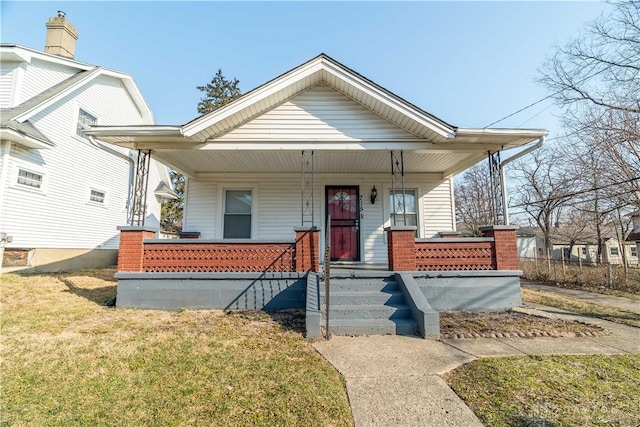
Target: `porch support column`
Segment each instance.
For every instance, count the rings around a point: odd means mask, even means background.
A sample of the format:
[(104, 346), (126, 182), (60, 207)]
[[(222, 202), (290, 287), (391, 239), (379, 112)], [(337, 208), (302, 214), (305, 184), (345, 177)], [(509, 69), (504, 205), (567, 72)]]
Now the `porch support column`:
[[(406, 226), (406, 220), (404, 178), (404, 174), (403, 151), (398, 152), (390, 151), (391, 159), (391, 197), (393, 204), (391, 212), (393, 213), (393, 222), (392, 226), (397, 226), (399, 225)], [(401, 214), (402, 220), (402, 224), (397, 224), (397, 218), (398, 214)]]
[(315, 227), (296, 227), (294, 230), (296, 234), (295, 253), (295, 272), (319, 272), (319, 230)]
[(516, 237), (516, 232), (517, 226), (493, 225), (495, 226), (479, 227), (484, 237), (494, 237), (493, 255), (495, 260), (495, 266), (496, 270), (519, 270), (519, 264)]
[(301, 184), (301, 227), (308, 226), (315, 227), (314, 191), (314, 151), (302, 151)]
[(151, 155), (151, 150), (146, 151), (138, 150), (135, 180), (133, 191), (132, 203), (129, 214), (129, 225), (140, 227), (144, 225), (146, 214), (148, 180), (148, 178)]
[(491, 203), (495, 225), (505, 224), (505, 204), (506, 204), (503, 178), (500, 166), (500, 151), (494, 153), (488, 152), (489, 169), (490, 175)]
[(143, 272), (144, 247), (144, 239), (156, 238), (157, 229), (150, 227), (126, 226), (118, 227), (120, 234), (118, 257), (118, 272)]
[(387, 233), (388, 251), (388, 262), (390, 271), (416, 271), (415, 236), (416, 226), (396, 226), (384, 228)]

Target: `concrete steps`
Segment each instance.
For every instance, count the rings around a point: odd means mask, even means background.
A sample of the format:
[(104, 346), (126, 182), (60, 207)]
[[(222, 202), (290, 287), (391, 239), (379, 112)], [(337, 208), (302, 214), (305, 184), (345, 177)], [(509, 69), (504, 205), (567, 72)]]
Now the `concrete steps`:
[[(405, 298), (397, 283), (390, 277), (369, 277), (365, 278), (332, 278), (330, 284), (329, 330), (331, 334), (340, 335), (380, 335), (384, 334), (403, 335), (416, 335), (418, 331), (417, 323), (412, 319), (410, 307), (405, 304)], [(321, 307), (323, 311), (322, 322), (323, 328), (325, 320), (324, 311), (325, 307), (324, 282), (320, 286)]]

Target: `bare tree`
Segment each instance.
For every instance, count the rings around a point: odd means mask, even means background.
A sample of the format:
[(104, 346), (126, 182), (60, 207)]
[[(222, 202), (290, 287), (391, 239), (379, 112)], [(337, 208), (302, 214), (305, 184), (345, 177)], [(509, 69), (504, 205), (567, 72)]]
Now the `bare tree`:
[(542, 69), (541, 82), (548, 87), (557, 101), (564, 106), (596, 105), (607, 109), (623, 111), (640, 114), (640, 1), (633, 0), (613, 2), (614, 10), (608, 15), (603, 15), (589, 25), (582, 35), (563, 46), (557, 48), (555, 54), (548, 58)]
[(466, 171), (461, 175), (456, 177), (454, 187), (456, 203), (456, 213), (457, 217), (474, 236), (481, 236), (480, 227), (493, 224), (493, 210), (491, 202), (489, 171), (486, 163), (479, 163)]
[(514, 177), (516, 193), (516, 204), (512, 207), (520, 207), (533, 219), (544, 235), (546, 249), (550, 251), (552, 247), (551, 235), (554, 227), (559, 225), (563, 208), (567, 208), (568, 204), (571, 200), (574, 180), (566, 174), (565, 163), (566, 159), (559, 150), (549, 147), (538, 150), (516, 161), (511, 169), (511, 173)]

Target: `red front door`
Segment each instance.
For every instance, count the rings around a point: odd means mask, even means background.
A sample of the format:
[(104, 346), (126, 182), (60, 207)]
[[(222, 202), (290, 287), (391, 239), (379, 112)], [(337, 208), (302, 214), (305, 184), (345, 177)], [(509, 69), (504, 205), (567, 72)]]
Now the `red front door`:
[(359, 202), (358, 187), (350, 186), (326, 186), (327, 204), (327, 212), (331, 217), (331, 260), (360, 261), (359, 240), (359, 231), (360, 209)]

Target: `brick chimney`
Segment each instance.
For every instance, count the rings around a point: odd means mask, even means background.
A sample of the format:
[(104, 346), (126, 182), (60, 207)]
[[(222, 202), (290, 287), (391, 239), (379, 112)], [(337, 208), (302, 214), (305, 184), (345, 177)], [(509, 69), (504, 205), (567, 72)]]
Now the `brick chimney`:
[(63, 11), (58, 11), (58, 16), (49, 18), (48, 22), (46, 24), (47, 32), (45, 46), (45, 52), (74, 59), (75, 46), (78, 36), (76, 28), (67, 20)]

